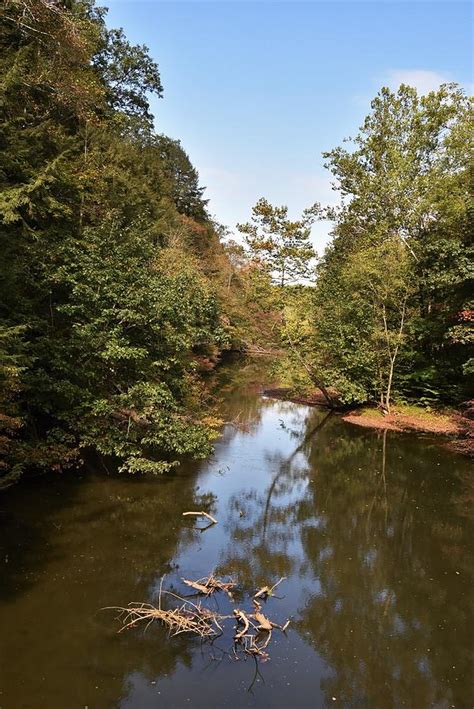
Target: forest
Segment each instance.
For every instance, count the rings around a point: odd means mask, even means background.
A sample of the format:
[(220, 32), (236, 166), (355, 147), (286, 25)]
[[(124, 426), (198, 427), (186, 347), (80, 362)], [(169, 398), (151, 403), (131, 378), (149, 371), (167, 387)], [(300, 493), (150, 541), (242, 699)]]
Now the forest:
[[(91, 0), (6, 0), (1, 11), (0, 196), (0, 487), (9, 485), (29, 471), (60, 470), (80, 465), (87, 455), (107, 456), (125, 473), (163, 473), (185, 457), (206, 458), (222, 425), (206, 380), (207, 372), (230, 352), (271, 355), (275, 378), (298, 391), (317, 388), (328, 406), (335, 408), (374, 405), (389, 413), (394, 402), (410, 402), (426, 407), (458, 407), (469, 399), (474, 373), (473, 235), (471, 102), (462, 87), (447, 83), (423, 96), (407, 84), (379, 90), (361, 127), (354, 126), (355, 136), (323, 154), (339, 201), (336, 207), (319, 203), (318, 196), (297, 219), (262, 196), (244, 224), (223, 226), (211, 215), (198, 174), (181, 143), (157, 131), (149, 100), (164, 94), (159, 67), (145, 46), (130, 44), (122, 30), (108, 28), (106, 12)], [(318, 219), (332, 223), (332, 240), (323, 255), (314, 253), (310, 229)]]

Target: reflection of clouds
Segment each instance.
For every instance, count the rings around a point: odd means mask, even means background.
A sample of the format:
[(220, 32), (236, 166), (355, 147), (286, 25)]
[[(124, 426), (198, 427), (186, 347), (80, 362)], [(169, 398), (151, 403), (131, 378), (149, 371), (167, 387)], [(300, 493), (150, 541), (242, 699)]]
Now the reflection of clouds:
[(370, 549), (365, 553), (364, 558), (364, 564), (370, 568), (373, 568), (376, 560), (377, 558), (377, 551), (374, 549)]
[[(449, 600), (449, 574), (441, 570), (453, 564), (453, 559), (444, 551), (442, 542), (446, 529), (454, 525), (454, 539), (466, 540), (466, 526), (461, 516), (455, 514), (458, 482), (449, 465), (438, 478), (434, 477), (429, 448), (425, 448), (425, 458), (419, 459), (420, 441), (413, 437), (368, 435), (353, 432), (353, 436), (334, 438), (329, 444), (337, 442), (333, 455), (321, 461), (321, 441), (314, 443), (314, 451), (308, 453), (308, 462), (318, 461), (319, 469), (315, 484), (309, 486), (313, 510), (325, 519), (325, 527), (303, 525), (301, 532), (307, 558), (311, 563), (313, 578), (319, 581), (322, 591), (313, 594), (310, 583), (306, 585), (297, 628), (336, 671), (324, 681), (326, 694), (347, 702), (358, 700), (372, 706), (447, 706), (451, 703), (464, 706), (467, 686), (452, 681), (446, 669), (455, 653), (463, 666), (467, 668), (469, 639), (464, 627), (467, 606), (459, 595), (457, 608)], [(448, 649), (444, 635), (449, 627), (453, 635)], [(426, 654), (426, 648), (438, 647), (438, 654)]]
[(329, 559), (333, 555), (333, 551), (331, 547), (330, 546), (326, 546), (319, 551), (318, 558), (319, 562), (321, 563)]
[[(7, 602), (2, 625), (12, 659), (2, 690), (19, 700), (4, 706), (21, 706), (40, 691), (53, 700), (43, 706), (69, 707), (71, 682), (88, 657), (100, 658), (101, 694), (95, 688), (96, 667), (83, 669), (76, 682), (85, 693), (84, 704), (139, 709), (160, 706), (186, 707), (188, 698), (200, 698), (205, 706), (245, 703), (252, 667), (243, 663), (211, 663), (206, 649), (188, 637), (169, 638), (159, 626), (118, 636), (112, 618), (100, 615), (89, 624), (93, 609), (149, 598), (166, 572), (165, 588), (183, 589), (181, 576), (199, 578), (212, 570), (242, 583), (242, 602), (251, 607), (250, 592), (262, 584), (288, 577), (277, 589), (282, 598), (268, 600), (268, 614), (278, 622), (294, 617), (287, 637), (275, 635), (270, 661), (262, 669), (267, 685), (255, 685), (255, 701), (262, 706), (306, 706), (310, 696), (316, 706), (332, 705), (333, 695), (342, 707), (469, 706), (471, 634), (467, 599), (471, 589), (472, 560), (469, 556), (469, 495), (463, 479), (469, 464), (414, 436), (387, 435), (383, 462), (383, 435), (349, 426), (320, 410), (262, 398), (244, 389), (250, 371), (237, 371), (238, 388), (228, 383), (225, 420), (238, 416), (252, 426), (247, 430), (226, 428), (210, 461), (182, 466), (171, 474), (150, 480), (124, 478), (86, 479), (73, 490), (60, 480), (54, 483), (62, 498), (51, 497), (52, 483), (35, 488), (39, 497), (32, 506), (8, 507), (21, 521), (1, 542), (11, 558), (4, 571), (6, 601), (14, 594), (15, 615)], [(183, 511), (203, 508), (212, 512), (220, 523), (202, 534), (180, 515)], [(36, 578), (25, 584), (25, 568)], [(60, 594), (66, 605), (50, 604)], [(23, 666), (35, 667), (35, 673), (24, 673)], [(69, 643), (70, 627), (74, 627), (74, 643)], [(49, 653), (39, 642), (47, 637)], [(40, 555), (37, 540), (46, 548)], [(22, 496), (20, 488), (10, 496)], [(223, 607), (226, 599), (214, 599)]]
[[(301, 407), (290, 402), (270, 400), (262, 419), (262, 427), (272, 430), (277, 425), (283, 435), (276, 446), (273, 437), (269, 441), (270, 445), (265, 445), (261, 453), (268, 482), (263, 489), (255, 487), (246, 487), (230, 497), (227, 505), (228, 511), (226, 529), (232, 542), (221, 557), (219, 571), (229, 573), (234, 569), (245, 578), (246, 583), (254, 586), (265, 581), (268, 575), (305, 575), (307, 566), (301, 544), (300, 525), (302, 521), (301, 514), (307, 494), (310, 469), (305, 451), (308, 444), (308, 432), (312, 433), (327, 418), (327, 414)], [(320, 520), (312, 518), (308, 509), (303, 521), (318, 525)], [(267, 442), (268, 430), (263, 432), (262, 441)], [(267, 471), (272, 471), (270, 479)]]

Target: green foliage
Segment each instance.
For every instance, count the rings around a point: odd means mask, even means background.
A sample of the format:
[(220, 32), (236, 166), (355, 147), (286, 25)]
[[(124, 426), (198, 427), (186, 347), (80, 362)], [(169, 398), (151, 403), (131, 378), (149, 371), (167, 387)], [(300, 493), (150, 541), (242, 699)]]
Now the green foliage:
[(1, 488), (17, 479), (23, 470), (24, 462), (19, 454), (16, 439), (24, 423), (20, 410), (19, 400), (24, 388), (23, 377), (28, 361), (24, 351), (23, 338), (25, 329), (21, 326), (11, 327), (0, 325), (0, 488)]
[(466, 361), (473, 343), (469, 335), (471, 306), (468, 299), (472, 286), (472, 212), (469, 207), (469, 168), (466, 147), (469, 137), (469, 101), (456, 85), (446, 85), (426, 96), (419, 97), (415, 89), (402, 85), (395, 94), (384, 87), (372, 103), (372, 110), (349, 149), (340, 147), (325, 154), (342, 196), (340, 207), (322, 212), (335, 221), (334, 239), (319, 265), (314, 304), (313, 363), (331, 385), (336, 387), (345, 402), (379, 400), (389, 409), (392, 387), (400, 394), (431, 401), (437, 397), (458, 400), (468, 393)]
[(252, 257), (261, 262), (278, 284), (283, 287), (288, 284), (298, 282), (311, 275), (311, 261), (316, 255), (310, 241), (310, 228), (315, 219), (318, 212), (318, 205), (305, 211), (299, 221), (289, 221), (287, 206), (274, 207), (262, 197), (252, 210), (252, 221), (245, 224), (237, 225), (240, 232), (244, 235), (245, 241)]
[[(322, 268), (315, 295), (315, 304), (318, 315), (315, 324), (315, 338), (317, 354), (317, 367), (331, 372), (329, 380), (340, 393), (343, 402), (363, 402), (369, 399), (380, 398), (385, 407), (389, 408), (394, 366), (400, 349), (406, 340), (405, 325), (407, 317), (407, 303), (411, 290), (409, 260), (406, 250), (399, 240), (386, 240), (378, 245), (352, 251), (335, 272)], [(334, 303), (335, 296), (339, 302)]]
[(162, 135), (157, 137), (156, 143), (164, 168), (164, 172), (171, 185), (171, 197), (179, 212), (194, 219), (201, 220), (206, 217), (205, 207), (208, 201), (203, 199), (204, 188), (199, 186), (199, 176), (179, 142)]
[[(223, 348), (287, 346), (292, 383), (333, 386), (347, 403), (379, 399), (388, 409), (392, 392), (426, 401), (462, 399), (472, 378), (472, 229), (474, 210), (468, 197), (473, 185), (466, 147), (470, 142), (469, 103), (460, 89), (449, 84), (423, 98), (404, 85), (395, 94), (383, 88), (350, 149), (338, 148), (325, 155), (343, 196), (338, 209), (322, 210), (316, 205), (291, 222), (286, 207), (274, 207), (262, 198), (253, 209), (252, 222), (239, 226), (247, 248), (231, 241), (220, 243), (225, 231), (209, 218), (198, 175), (178, 140), (154, 133), (149, 98), (163, 93), (158, 67), (143, 45), (131, 46), (121, 30), (109, 30), (105, 23), (106, 12), (89, 0), (6, 0), (2, 7), (0, 30), (0, 251), (0, 480), (4, 485), (32, 466), (59, 469), (77, 462), (85, 448), (113, 457), (128, 472), (168, 471), (183, 455), (208, 455), (216, 422), (206, 414), (202, 385), (197, 374), (200, 361), (213, 362)], [(301, 285), (312, 274), (311, 224), (319, 215), (335, 220), (334, 241), (319, 264), (316, 288)]]
[(188, 369), (190, 351), (195, 346), (212, 342), (217, 313), (214, 300), (195, 276), (179, 271), (170, 276), (163, 273), (158, 265), (159, 254), (148, 237), (143, 223), (139, 222), (122, 229), (112, 222), (84, 230), (81, 240), (67, 238), (59, 245), (47, 279), (54, 293), (62, 294), (62, 304), (56, 296), (51, 331), (37, 337), (36, 349), (47, 354), (30, 374), (31, 404), (41, 412), (48, 411), (78, 434), (80, 447), (92, 445), (102, 453), (113, 454), (126, 461), (130, 457), (142, 457), (143, 446), (184, 453), (199, 451), (206, 441), (188, 409), (185, 374)]
[(52, 3), (45, 0), (7, 0), (0, 28), (1, 64), (0, 141), (4, 156), (0, 172), (0, 247), (2, 251), (0, 298), (0, 352), (2, 367), (0, 386), (2, 481), (28, 467), (60, 468), (73, 464), (87, 447), (116, 458), (122, 469), (131, 472), (160, 472), (169, 469), (182, 455), (208, 455), (214, 432), (205, 421), (200, 385), (195, 373), (195, 357), (225, 346), (228, 338), (220, 316), (219, 278), (208, 277), (221, 250), (218, 234), (207, 215), (197, 174), (178, 142), (153, 133), (149, 93), (163, 94), (158, 68), (143, 46), (130, 46), (122, 32), (105, 28), (105, 13), (90, 2)]
[(149, 109), (148, 94), (153, 93), (161, 97), (163, 93), (163, 89), (157, 64), (151, 59), (146, 46), (133, 46), (127, 41), (122, 29), (107, 30), (103, 24), (101, 30), (101, 39), (98, 50), (93, 57), (93, 63), (106, 87), (106, 99), (111, 109), (131, 117), (141, 117), (148, 120), (151, 128), (152, 116)]

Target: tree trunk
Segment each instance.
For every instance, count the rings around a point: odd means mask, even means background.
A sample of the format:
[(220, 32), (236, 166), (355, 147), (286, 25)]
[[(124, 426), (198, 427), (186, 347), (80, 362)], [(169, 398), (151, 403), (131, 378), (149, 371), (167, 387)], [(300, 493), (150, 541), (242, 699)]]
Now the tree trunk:
[[(335, 403), (321, 379), (312, 366), (308, 363), (305, 360), (296, 347), (288, 330), (286, 333), (290, 347), (299, 359), (314, 385), (320, 390), (330, 408), (335, 408)], [(282, 322), (285, 324), (284, 317)]]
[(390, 364), (389, 369), (387, 386), (385, 396), (385, 406), (389, 414), (390, 412), (390, 402), (395, 363), (397, 357), (403, 334), (404, 324), (406, 311), (407, 295), (405, 295), (401, 311), (400, 323), (397, 335), (397, 340), (393, 350), (391, 349), (387, 322), (385, 305), (383, 305), (383, 319), (388, 352)]
[(390, 359), (390, 364), (388, 378), (387, 387), (385, 397), (385, 408), (390, 415), (390, 405), (391, 391), (393, 379), (394, 367), (396, 354), (396, 350), (394, 357)]

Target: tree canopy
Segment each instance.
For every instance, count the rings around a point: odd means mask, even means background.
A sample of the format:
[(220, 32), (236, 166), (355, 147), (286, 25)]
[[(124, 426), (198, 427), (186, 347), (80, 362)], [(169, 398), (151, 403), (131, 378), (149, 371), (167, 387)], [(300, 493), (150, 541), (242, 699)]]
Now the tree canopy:
[(402, 85), (395, 93), (384, 87), (372, 102), (372, 110), (349, 147), (339, 147), (325, 154), (327, 165), (334, 176), (341, 195), (340, 207), (325, 212), (335, 220), (332, 242), (319, 264), (314, 300), (314, 336), (312, 351), (318, 366), (348, 401), (368, 401), (380, 398), (388, 408), (393, 383), (400, 395), (425, 400), (458, 401), (467, 395), (469, 362), (472, 352), (472, 326), (466, 313), (472, 312), (472, 211), (470, 191), (471, 172), (466, 147), (469, 134), (469, 101), (463, 91), (455, 85), (444, 85), (437, 91), (420, 97), (414, 88)]
[[(345, 403), (378, 402), (387, 410), (395, 397), (456, 403), (467, 397), (473, 376), (472, 229), (473, 224), (470, 101), (458, 86), (449, 83), (423, 97), (404, 84), (396, 92), (384, 87), (372, 101), (371, 110), (354, 139), (324, 154), (340, 195), (339, 206), (329, 209), (316, 204), (292, 221), (287, 208), (259, 199), (248, 222), (237, 226), (244, 243), (224, 239), (228, 232), (210, 218), (199, 175), (179, 141), (155, 131), (149, 99), (164, 95), (159, 67), (144, 45), (132, 45), (121, 30), (107, 28), (106, 11), (89, 0), (6, 0), (1, 9), (0, 40), (0, 252), (0, 478), (5, 484), (29, 468), (59, 469), (78, 463), (88, 449), (112, 457), (123, 471), (166, 471), (184, 455), (206, 456), (215, 433), (199, 371), (226, 349), (287, 352), (285, 376), (317, 385), (331, 401), (330, 389)], [(315, 268), (310, 229), (317, 218), (333, 219), (332, 241)]]
[(315, 220), (317, 212), (317, 207), (306, 210), (298, 221), (291, 221), (288, 216), (288, 210), (287, 206), (275, 207), (262, 197), (252, 209), (252, 217), (251, 222), (237, 225), (253, 257), (259, 259), (278, 285), (283, 286), (297, 282), (311, 275), (311, 261), (316, 255), (310, 240), (311, 225)]
[(2, 89), (0, 136), (3, 158), (0, 173), (1, 264), (0, 349), (2, 357), (1, 395), (1, 474), (15, 477), (27, 467), (61, 468), (78, 462), (88, 447), (114, 457), (125, 471), (164, 471), (184, 454), (205, 455), (214, 434), (206, 423), (196, 371), (199, 356), (212, 353), (228, 341), (221, 324), (218, 284), (212, 284), (204, 272), (222, 251), (217, 233), (208, 215), (197, 173), (178, 142), (154, 133), (149, 101), (151, 93), (161, 98), (163, 90), (158, 67), (144, 46), (131, 46), (121, 30), (108, 30), (104, 12), (91, 2), (50, 3), (45, 0), (7, 0), (2, 11), (0, 36)]

